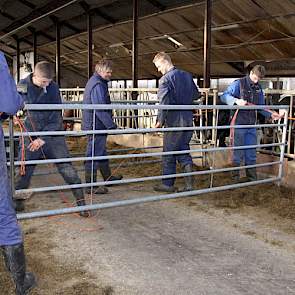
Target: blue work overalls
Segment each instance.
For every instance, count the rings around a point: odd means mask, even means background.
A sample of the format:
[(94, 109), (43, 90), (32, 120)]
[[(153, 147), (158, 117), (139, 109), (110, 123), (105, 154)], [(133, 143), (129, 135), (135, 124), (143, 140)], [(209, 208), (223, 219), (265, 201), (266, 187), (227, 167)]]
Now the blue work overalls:
[[(32, 74), (19, 82), (19, 84), (26, 90), (22, 92), (22, 96), (25, 102), (25, 103), (36, 104), (62, 104), (58, 85), (53, 81), (44, 89), (32, 84)], [(61, 111), (53, 110), (33, 110), (28, 112), (24, 122), (27, 131), (61, 131), (63, 128), (62, 121), (62, 115)], [(25, 154), (26, 160), (36, 160), (45, 158), (50, 159), (69, 158), (69, 153), (64, 136), (40, 136), (46, 143), (38, 150), (33, 152), (25, 148)], [(67, 184), (80, 184), (81, 182), (76, 170), (70, 162), (64, 163), (56, 163), (59, 172), (62, 176)], [(16, 189), (24, 189), (28, 188), (36, 165), (26, 165), (26, 171), (25, 175), (17, 175), (16, 184)], [(71, 189), (75, 197), (78, 201), (84, 199), (84, 193), (82, 188)], [(29, 144), (29, 140), (26, 136), (25, 143), (26, 148)], [(21, 155), (21, 152), (19, 152), (19, 159)]]
[[(251, 104), (260, 105), (265, 105), (264, 96), (261, 87), (258, 83), (254, 84), (251, 80), (249, 76), (247, 76), (233, 82), (227, 89), (222, 96), (221, 100), (225, 103), (232, 105), (235, 103), (236, 98), (240, 98), (245, 100)], [(257, 141), (256, 128), (236, 128), (234, 131), (234, 146), (239, 146), (256, 145)], [(256, 163), (256, 148), (246, 149), (234, 150), (233, 155), (233, 166), (239, 166), (244, 161), (245, 165), (252, 165)], [(257, 110), (239, 110), (236, 120), (235, 125), (255, 125), (257, 120)], [(264, 110), (258, 110), (262, 115), (268, 118), (271, 116), (271, 113)]]
[[(159, 83), (159, 87), (157, 95), (161, 105), (193, 105), (193, 100), (199, 98), (199, 93), (197, 88), (190, 73), (174, 68), (173, 68), (161, 77)], [(157, 120), (163, 127), (189, 127), (193, 126), (193, 114), (192, 110), (180, 110), (159, 110)], [(178, 151), (189, 150), (190, 148), (189, 144), (193, 133), (193, 131), (171, 131), (163, 133), (163, 152)], [(163, 155), (163, 164), (162, 171), (163, 175), (174, 174), (176, 173), (176, 165), (178, 161), (182, 167), (193, 164), (191, 154), (187, 153), (186, 154), (172, 155)], [(167, 186), (173, 186), (175, 181), (175, 177), (167, 179), (163, 179), (162, 183)]]
[[(108, 88), (108, 81), (103, 79), (98, 73), (94, 73), (87, 83), (85, 88), (83, 100), (83, 104), (111, 104)], [(94, 115), (94, 110), (83, 110), (82, 129), (85, 130), (93, 130), (94, 127), (96, 131), (97, 130), (103, 130), (114, 129), (117, 127), (113, 120), (111, 110), (96, 110)], [(89, 135), (88, 137), (88, 141), (86, 153), (86, 157), (97, 156), (106, 156), (107, 154), (106, 148), (107, 134), (100, 134), (95, 136)], [(106, 165), (108, 164), (108, 160), (104, 160), (102, 161), (93, 161), (93, 168), (95, 172), (98, 168), (100, 163)], [(92, 171), (92, 161), (85, 161), (85, 171)], [(94, 143), (92, 142), (94, 137)]]
[[(16, 218), (16, 214), (12, 202), (12, 196), (7, 171), (6, 154), (5, 150), (3, 130), (0, 124), (0, 199), (0, 246), (9, 246), (18, 244), (23, 242), (21, 231)], [(3, 113), (1, 117), (3, 118), (7, 115), (13, 115), (22, 107), (23, 101), (21, 97), (17, 92), (15, 83), (12, 77), (10, 76), (8, 66), (3, 53), (0, 51), (0, 112)]]

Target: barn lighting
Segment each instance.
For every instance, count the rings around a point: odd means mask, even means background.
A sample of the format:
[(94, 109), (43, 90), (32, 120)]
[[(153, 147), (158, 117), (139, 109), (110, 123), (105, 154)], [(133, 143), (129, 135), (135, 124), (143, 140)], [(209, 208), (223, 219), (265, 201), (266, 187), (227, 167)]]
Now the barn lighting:
[(183, 47), (184, 45), (172, 37), (171, 36), (167, 36), (168, 41), (169, 40), (176, 45), (180, 47)]
[(239, 24), (232, 24), (228, 25), (218, 26), (211, 28), (211, 31), (219, 31), (232, 29), (239, 28)]
[(124, 43), (122, 42), (118, 42), (120, 43), (117, 43), (109, 45), (109, 48), (113, 48), (120, 47), (124, 46)]
[(166, 34), (164, 35), (150, 38), (150, 40), (158, 40), (167, 39), (173, 43), (177, 46), (180, 47), (184, 47), (184, 45), (174, 38)]

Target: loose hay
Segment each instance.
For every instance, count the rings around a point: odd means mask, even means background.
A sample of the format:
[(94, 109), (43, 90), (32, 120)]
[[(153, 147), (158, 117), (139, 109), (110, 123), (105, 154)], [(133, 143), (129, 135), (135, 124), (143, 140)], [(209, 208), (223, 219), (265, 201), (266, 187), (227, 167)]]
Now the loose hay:
[[(96, 280), (89, 274), (82, 270), (82, 267), (76, 264), (74, 265), (68, 265), (56, 259), (53, 254), (54, 253), (54, 249), (58, 247), (58, 243), (54, 244), (48, 237), (51, 231), (49, 223), (42, 229), (35, 230), (34, 228), (30, 227), (29, 222), (25, 222), (25, 228), (29, 228), (25, 232), (25, 246), (28, 264), (28, 269), (34, 271), (38, 278), (38, 287), (31, 292), (32, 295), (55, 295), (59, 294), (66, 295), (113, 295), (113, 288), (110, 286), (105, 286)], [(1, 294), (12, 295), (14, 294), (14, 287), (11, 279), (4, 265), (2, 257), (0, 260), (0, 286)]]

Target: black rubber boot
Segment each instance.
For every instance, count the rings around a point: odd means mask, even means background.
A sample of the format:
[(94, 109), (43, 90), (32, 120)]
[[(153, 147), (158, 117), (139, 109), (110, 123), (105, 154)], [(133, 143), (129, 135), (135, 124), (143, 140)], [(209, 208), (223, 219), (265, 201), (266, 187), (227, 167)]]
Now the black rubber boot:
[(16, 212), (21, 212), (25, 211), (25, 200), (21, 199), (15, 199), (14, 197), (13, 201), (14, 207)]
[(257, 179), (257, 175), (256, 168), (250, 168), (246, 169), (246, 175), (249, 181), (256, 181)]
[[(91, 217), (91, 211), (87, 211), (89, 210), (85, 211), (80, 211), (79, 214), (81, 217), (85, 217), (86, 218)], [(86, 204), (85, 199), (84, 201), (84, 197), (83, 199), (77, 199), (76, 203), (78, 207), (79, 206), (85, 206)]]
[(1, 249), (5, 260), (5, 264), (8, 270), (11, 274), (15, 284), (16, 288), (16, 295), (25, 295), (29, 294), (30, 290), (37, 285), (36, 279), (34, 274), (26, 271), (26, 266), (24, 250), (23, 243), (11, 246), (2, 246)]
[(106, 181), (113, 181), (120, 180), (124, 177), (121, 175), (112, 175), (111, 172), (108, 161), (107, 163), (100, 163), (99, 168), (102, 176), (105, 182)]
[[(189, 176), (185, 176), (184, 179), (185, 183), (185, 187), (184, 187), (183, 191), (189, 191), (193, 190), (193, 176), (191, 175)], [(191, 164), (190, 164), (183, 166), (183, 172), (186, 173), (191, 173), (193, 172), (193, 168)]]
[[(85, 181), (86, 183), (97, 182), (97, 171), (93, 171), (93, 180), (91, 177), (91, 171), (85, 171)], [(92, 192), (94, 194), (104, 194), (108, 193), (108, 189), (104, 186), (99, 186), (97, 187), (93, 187)], [(89, 194), (91, 194), (91, 187), (87, 187), (86, 189), (86, 193)]]
[[(84, 206), (87, 204), (85, 203), (84, 190), (81, 188), (77, 188), (79, 189), (72, 189), (73, 194), (76, 200), (76, 202), (77, 206)], [(79, 214), (82, 217), (89, 217), (91, 216), (91, 212), (87, 210), (85, 211), (80, 211)]]
[[(238, 169), (236, 170), (231, 171), (231, 178), (234, 183), (238, 183), (240, 180), (240, 170)], [(233, 168), (234, 167), (238, 168), (240, 166), (236, 164), (233, 164)]]
[(153, 188), (155, 191), (160, 192), (165, 192), (170, 193), (177, 192), (177, 188), (176, 188), (173, 186), (168, 186), (162, 183), (157, 185), (156, 184)]

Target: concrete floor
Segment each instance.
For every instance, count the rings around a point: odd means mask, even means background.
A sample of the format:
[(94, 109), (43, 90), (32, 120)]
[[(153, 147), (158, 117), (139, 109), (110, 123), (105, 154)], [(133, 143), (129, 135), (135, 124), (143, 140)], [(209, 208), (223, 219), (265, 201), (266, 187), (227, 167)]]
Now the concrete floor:
[[(73, 215), (51, 220), (41, 219), (25, 222), (25, 231), (30, 232), (31, 228), (39, 228), (34, 232), (42, 240), (55, 245), (48, 255), (59, 262), (59, 265), (74, 267), (83, 270), (83, 277), (75, 277), (62, 283), (54, 283), (50, 292), (44, 281), (46, 275), (41, 274), (39, 288), (32, 294), (81, 294), (160, 295), (220, 295), (261, 295), (280, 295), (295, 294), (295, 235), (282, 232), (274, 227), (270, 227), (250, 212), (237, 213), (211, 208), (206, 202), (206, 196), (186, 200), (166, 201), (119, 208), (115, 208), (99, 211), (97, 215), (89, 219), (83, 219)], [(94, 201), (105, 202), (149, 195), (152, 193), (152, 187), (144, 184), (111, 187), (109, 194), (95, 199)], [(28, 207), (33, 210), (61, 206), (60, 200), (55, 193), (32, 197), (28, 202)], [(111, 291), (103, 293), (88, 291), (76, 293), (72, 286), (72, 293), (62, 292), (64, 287), (82, 280), (109, 287)], [(268, 234), (268, 240), (278, 238), (285, 241), (284, 248), (260, 238)], [(261, 234), (257, 235), (250, 234), (253, 229)]]

